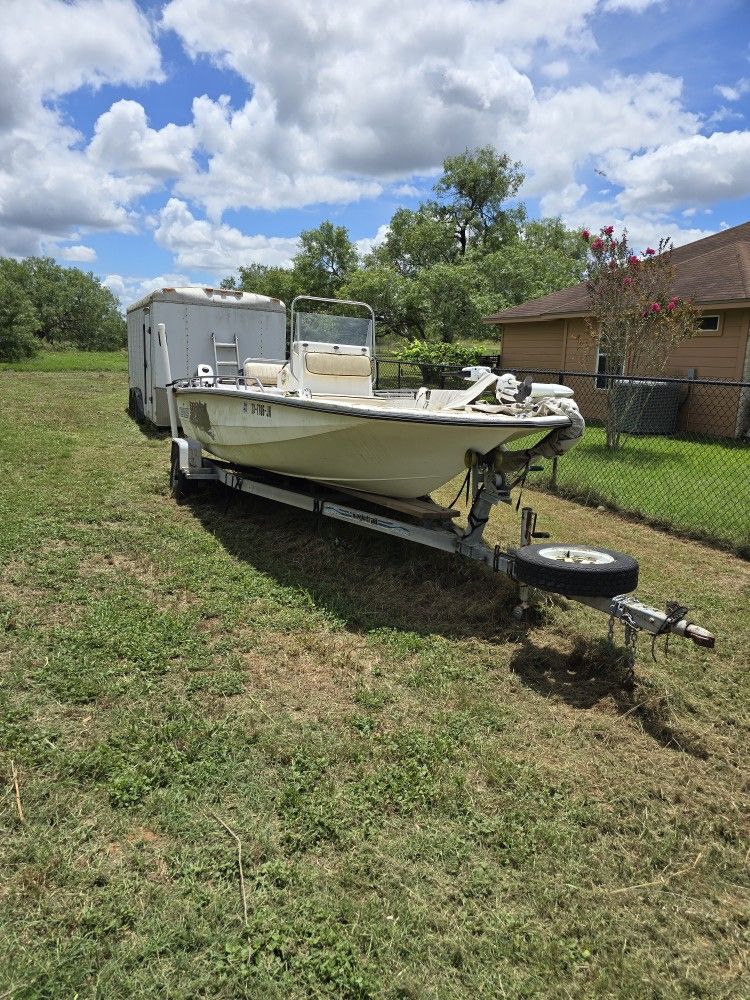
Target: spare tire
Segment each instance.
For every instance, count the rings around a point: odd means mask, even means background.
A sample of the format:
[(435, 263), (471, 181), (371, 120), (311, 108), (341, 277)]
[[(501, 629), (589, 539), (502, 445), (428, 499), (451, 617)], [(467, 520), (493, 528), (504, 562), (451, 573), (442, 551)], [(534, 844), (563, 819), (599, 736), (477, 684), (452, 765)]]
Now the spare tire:
[(551, 592), (571, 596), (610, 597), (631, 592), (637, 587), (639, 569), (638, 562), (631, 556), (614, 551), (581, 544), (547, 543), (523, 546), (515, 551), (512, 575), (518, 582)]

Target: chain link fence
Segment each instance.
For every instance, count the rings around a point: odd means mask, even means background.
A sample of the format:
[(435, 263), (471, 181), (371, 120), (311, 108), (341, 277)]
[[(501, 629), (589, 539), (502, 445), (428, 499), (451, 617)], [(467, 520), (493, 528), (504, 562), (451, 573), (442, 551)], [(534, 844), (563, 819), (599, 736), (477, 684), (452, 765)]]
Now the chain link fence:
[[(584, 503), (633, 514), (653, 524), (726, 546), (750, 559), (750, 383), (692, 379), (626, 377), (584, 372), (523, 369), (512, 372), (518, 377), (569, 385), (588, 425), (584, 439), (570, 454), (546, 466), (542, 473), (530, 473), (526, 484)], [(460, 388), (466, 386), (460, 367), (422, 364), (381, 359), (376, 362), (376, 388), (382, 391), (414, 390), (422, 385), (435, 388)], [(607, 445), (616, 430), (619, 447)]]

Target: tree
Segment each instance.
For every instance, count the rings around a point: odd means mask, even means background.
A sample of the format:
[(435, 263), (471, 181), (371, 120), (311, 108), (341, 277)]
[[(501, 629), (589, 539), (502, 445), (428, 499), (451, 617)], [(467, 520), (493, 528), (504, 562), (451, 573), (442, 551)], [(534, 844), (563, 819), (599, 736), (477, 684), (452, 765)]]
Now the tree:
[(22, 284), (13, 278), (12, 269), (4, 265), (17, 263), (3, 260), (0, 265), (0, 361), (20, 361), (33, 356), (37, 353), (39, 345), (37, 334), (41, 325), (32, 302)]
[(76, 268), (63, 268), (51, 258), (28, 257), (21, 261), (3, 261), (3, 268), (16, 284), (23, 289), (35, 312), (38, 320), (37, 336), (48, 343), (70, 343), (85, 350), (110, 350), (124, 346), (126, 338), (125, 321), (120, 312), (118, 299), (90, 272), (86, 273)]
[[(669, 240), (661, 239), (656, 250), (649, 247), (639, 256), (632, 251), (626, 231), (617, 239), (612, 226), (605, 226), (595, 238), (586, 229), (580, 234), (588, 249), (587, 284), (591, 310), (589, 330), (598, 340), (600, 350), (605, 359), (605, 375), (656, 375), (664, 370), (671, 352), (681, 343), (698, 334), (697, 313), (691, 303), (673, 294), (675, 272), (672, 260), (672, 246)], [(606, 393), (606, 434), (608, 447), (615, 449), (620, 445), (623, 421), (623, 393), (617, 391), (617, 378), (608, 378)]]
[(300, 235), (301, 250), (293, 258), (293, 270), (297, 283), (307, 294), (325, 297), (335, 297), (338, 289), (356, 269), (359, 264), (358, 254), (349, 237), (348, 230), (342, 226), (334, 226), (330, 221), (325, 221), (317, 228), (303, 231)]
[(381, 333), (393, 335), (402, 338), (423, 337), (426, 329), (426, 305), (421, 289), (416, 282), (405, 277), (396, 269), (386, 264), (378, 264), (371, 261), (369, 265), (352, 272), (347, 281), (339, 288), (339, 297), (368, 303), (374, 310), (378, 329)]
[(435, 214), (434, 210), (422, 205), (418, 210), (398, 209), (392, 217), (383, 243), (373, 251), (370, 259), (382, 265), (391, 266), (404, 278), (413, 278), (424, 269), (439, 263), (449, 263), (455, 261), (458, 255), (455, 237), (450, 225), (446, 225), (446, 219)]
[[(253, 263), (247, 266), (239, 268), (239, 287), (245, 291), (280, 299), (288, 306), (297, 294), (302, 294), (303, 290), (300, 286), (297, 274), (290, 268)], [(237, 284), (226, 285), (222, 281), (222, 287), (237, 287)]]
[(457, 243), (460, 256), (464, 256), (474, 244), (484, 252), (489, 252), (516, 238), (520, 226), (525, 218), (525, 207), (520, 204), (512, 208), (504, 208), (505, 202), (515, 197), (524, 178), (519, 162), (512, 162), (506, 153), (500, 154), (490, 145), (447, 158), (443, 161), (443, 174), (433, 188), (437, 196), (436, 213), (450, 224)]
[(479, 269), (493, 300), (492, 309), (497, 310), (542, 296), (577, 283), (583, 279), (586, 267), (587, 249), (578, 232), (568, 230), (559, 218), (555, 219), (546, 218), (526, 223), (518, 240), (513, 241), (498, 251), (482, 256), (479, 261)]
[(466, 339), (481, 336), (486, 331), (481, 322), (484, 311), (480, 280), (475, 267), (468, 262), (462, 265), (438, 264), (422, 272), (415, 282), (422, 289), (427, 306), (427, 336), (446, 343), (451, 343), (459, 336)]

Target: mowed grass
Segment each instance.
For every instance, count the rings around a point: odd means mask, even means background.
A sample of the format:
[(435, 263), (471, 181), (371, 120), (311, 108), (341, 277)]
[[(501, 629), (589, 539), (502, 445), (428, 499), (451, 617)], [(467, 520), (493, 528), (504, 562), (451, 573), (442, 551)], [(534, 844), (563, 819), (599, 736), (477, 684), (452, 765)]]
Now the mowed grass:
[[(16, 998), (537, 998), (747, 997), (748, 990), (748, 649), (750, 645), (750, 565), (730, 555), (543, 495), (537, 496), (541, 526), (563, 541), (585, 540), (631, 552), (642, 560), (642, 596), (658, 603), (678, 596), (720, 637), (716, 654), (673, 639), (669, 658), (654, 663), (643, 639), (635, 675), (603, 642), (606, 620), (571, 602), (550, 601), (525, 628), (513, 621), (511, 585), (476, 567), (267, 504), (212, 491), (181, 508), (167, 494), (168, 439), (144, 434), (125, 416), (126, 384), (121, 374), (43, 376), (31, 373), (0, 375), (0, 747), (4, 780), (0, 936), (0, 995)], [(504, 508), (489, 526), (496, 541), (515, 540), (515, 518)], [(235, 842), (220, 819), (241, 838), (247, 908), (244, 918)], [(10, 762), (15, 766), (24, 821), (19, 818)]]
[[(731, 441), (712, 441), (651, 436), (626, 436), (620, 449), (614, 453), (607, 449), (604, 428), (589, 426), (583, 440), (568, 460), (559, 462), (558, 485), (560, 493), (590, 504), (609, 504), (622, 511), (638, 514), (655, 524), (678, 529), (699, 538), (719, 541), (750, 557), (750, 447), (747, 443)], [(549, 477), (546, 472), (538, 478), (543, 482)]]
[(112, 351), (84, 351), (67, 348), (63, 350), (42, 350), (33, 358), (20, 362), (0, 362), (0, 371), (52, 372), (128, 372), (128, 356), (126, 350)]

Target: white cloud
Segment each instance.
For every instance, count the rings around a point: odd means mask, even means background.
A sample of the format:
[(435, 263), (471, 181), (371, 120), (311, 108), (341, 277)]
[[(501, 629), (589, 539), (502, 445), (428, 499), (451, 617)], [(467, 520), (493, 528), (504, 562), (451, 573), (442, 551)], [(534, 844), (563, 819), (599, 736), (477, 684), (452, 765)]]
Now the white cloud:
[[(350, 203), (385, 193), (396, 198), (422, 197), (445, 156), (488, 142), (524, 163), (528, 177), (523, 194), (539, 197), (543, 212), (573, 217), (592, 208), (633, 220), (644, 232), (664, 219), (663, 213), (747, 193), (748, 132), (701, 134), (710, 124), (739, 114), (722, 107), (705, 121), (684, 106), (681, 80), (657, 73), (623, 77), (614, 72), (593, 84), (566, 85), (566, 74), (596, 47), (590, 28), (603, 11), (642, 12), (655, 0), (518, 0), (402, 0), (397, 6), (387, 0), (328, 0), (244, 0), (239, 19), (237, 0), (172, 0), (163, 10), (163, 25), (176, 31), (188, 52), (236, 72), (248, 83), (249, 100), (235, 108), (227, 97), (196, 96), (189, 122), (153, 127), (143, 102), (119, 99), (98, 117), (89, 145), (64, 117), (59, 98), (87, 86), (158, 83), (164, 76), (152, 26), (135, 0), (5, 0), (0, 38), (0, 253), (34, 253), (46, 245), (64, 247), (57, 254), (94, 253), (84, 245), (86, 230), (150, 231), (175, 257), (175, 269), (222, 274), (249, 260), (285, 264), (297, 250), (296, 240), (246, 234), (222, 221), (224, 210), (244, 207), (268, 209)], [(606, 175), (610, 202), (585, 203), (594, 196), (584, 183), (594, 168)], [(750, 91), (750, 80), (715, 87), (729, 103)], [(150, 201), (143, 216), (142, 196), (165, 188), (171, 198), (161, 210)], [(530, 78), (539, 72), (550, 82), (535, 92)], [(377, 237), (360, 241), (366, 249)]]
[(585, 24), (597, 0), (561, 0), (551, 8), (545, 0), (509, 0), (505, 3), (475, 3), (470, 0), (432, 0), (427, 10), (422, 0), (405, 0), (397, 5), (379, 0), (365, 0), (355, 5), (340, 0), (322, 6), (313, 0), (289, 0), (281, 9), (275, 0), (253, 0), (244, 19), (238, 21), (232, 0), (174, 0), (164, 8), (163, 23), (177, 32), (193, 57), (202, 54), (240, 74), (253, 87), (253, 98), (238, 110), (203, 96), (194, 105), (195, 126), (202, 148), (210, 159), (208, 170), (183, 178), (177, 192), (201, 202), (215, 220), (227, 206), (297, 206), (321, 201), (346, 202), (379, 194), (381, 182), (437, 171), (445, 156), (485, 142), (505, 146), (509, 130), (526, 122), (534, 99), (532, 83), (522, 70), (536, 45), (567, 46), (579, 52), (593, 45)]
[(569, 63), (565, 60), (556, 60), (542, 66), (542, 73), (549, 78), (553, 80), (557, 80), (563, 78), (569, 74)]
[(588, 84), (542, 93), (533, 106), (525, 126), (513, 133), (513, 147), (524, 153), (524, 161), (530, 168), (525, 190), (529, 194), (540, 195), (551, 203), (564, 191), (577, 182), (577, 172), (582, 166), (598, 167), (610, 182), (614, 179), (610, 165), (624, 161), (640, 149), (652, 149), (696, 132), (700, 123), (697, 116), (685, 110), (681, 103), (681, 81), (661, 74), (647, 74), (643, 76), (612, 76), (596, 87)]
[(709, 115), (705, 122), (708, 124), (720, 123), (724, 121), (735, 120), (742, 120), (745, 116), (740, 112), (736, 111), (725, 106), (721, 106)]
[(74, 245), (58, 249), (54, 255), (60, 259), (72, 262), (93, 263), (97, 257), (96, 251), (92, 248), (84, 245)]
[(114, 103), (109, 110), (100, 116), (95, 124), (94, 134), (87, 151), (89, 158), (107, 171), (124, 176), (141, 175), (159, 180), (178, 177), (189, 171), (195, 139), (194, 129), (190, 126), (179, 126), (169, 123), (160, 130), (154, 130), (149, 127), (145, 110), (141, 104), (132, 100), (121, 100)]
[(176, 198), (170, 198), (160, 214), (160, 221), (154, 235), (157, 243), (173, 253), (178, 266), (189, 270), (206, 271), (222, 276), (234, 271), (240, 266), (253, 262), (271, 265), (288, 265), (298, 249), (298, 240), (258, 235), (248, 236), (236, 228), (204, 219), (196, 219), (184, 202)]
[(630, 211), (658, 205), (662, 211), (670, 211), (684, 204), (709, 204), (718, 200), (738, 198), (750, 195), (750, 172), (746, 169), (750, 159), (750, 132), (716, 132), (711, 136), (695, 135), (664, 144), (639, 156), (623, 159), (610, 167), (611, 178), (625, 188), (617, 199), (618, 204)]
[(425, 196), (426, 192), (411, 184), (400, 184), (392, 188), (391, 193), (397, 197), (405, 197), (412, 198)]
[(155, 289), (166, 287), (179, 287), (194, 284), (188, 276), (178, 273), (173, 274), (169, 273), (153, 277), (124, 276), (117, 274), (109, 274), (102, 280), (102, 284), (115, 294), (120, 301), (123, 313), (131, 305)]
[(163, 79), (159, 51), (153, 40), (149, 23), (133, 0), (80, 0), (70, 3), (59, 0), (5, 0), (0, 38), (0, 214), (4, 223), (0, 235), (0, 253), (37, 253), (44, 238), (66, 237), (74, 227), (132, 229), (123, 186), (90, 161), (80, 147), (82, 137), (66, 123), (56, 107), (55, 100), (84, 86), (97, 88), (103, 84), (139, 84)]
[(388, 234), (390, 228), (388, 224), (384, 224), (379, 227), (376, 233), (373, 237), (367, 237), (354, 241), (358, 254), (362, 257), (369, 253), (378, 246), (382, 244)]
[(663, 6), (665, 0), (605, 0), (603, 7), (604, 11), (615, 12), (623, 11), (633, 13), (641, 13), (650, 7), (656, 5)]
[(744, 95), (750, 92), (750, 79), (742, 78), (736, 82), (733, 86), (723, 85), (715, 85), (714, 90), (719, 95), (725, 100), (730, 102), (734, 102), (738, 100)]

